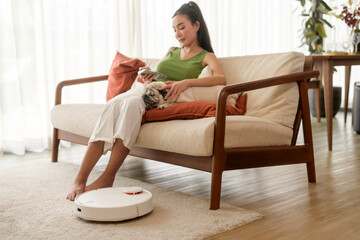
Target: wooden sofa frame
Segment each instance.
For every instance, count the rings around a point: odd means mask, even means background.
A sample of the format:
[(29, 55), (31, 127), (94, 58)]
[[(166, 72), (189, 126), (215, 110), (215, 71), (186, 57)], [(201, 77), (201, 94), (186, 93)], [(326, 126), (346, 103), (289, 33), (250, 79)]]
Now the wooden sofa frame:
[[(305, 58), (304, 72), (295, 73), (256, 81), (227, 85), (220, 92), (217, 99), (217, 105), (215, 121), (215, 127), (213, 151), (213, 155), (206, 157), (199, 157), (139, 147), (135, 147), (130, 151), (130, 155), (205, 171), (212, 174), (211, 181), (211, 186), (210, 209), (215, 210), (219, 209), (220, 203), (222, 176), (223, 171), (230, 170), (263, 167), (281, 165), (306, 163), (308, 182), (316, 182), (313, 147), (308, 96), (308, 83), (310, 79), (319, 75), (319, 72), (312, 70), (314, 60), (310, 55)], [(297, 112), (294, 123), (292, 140), (290, 146), (243, 147), (241, 148), (224, 148), (226, 113), (226, 101), (228, 96), (234, 93), (243, 92), (292, 82), (297, 82), (299, 87), (299, 103)], [(52, 162), (57, 162), (58, 158), (58, 147), (61, 140), (87, 145), (88, 143), (88, 138), (58, 129), (54, 128), (53, 133), (52, 156)], [(107, 80), (108, 75), (101, 76), (63, 81), (58, 84), (56, 90), (55, 105), (61, 104), (62, 87), (73, 85)], [(302, 121), (304, 144), (296, 145), (299, 128)]]

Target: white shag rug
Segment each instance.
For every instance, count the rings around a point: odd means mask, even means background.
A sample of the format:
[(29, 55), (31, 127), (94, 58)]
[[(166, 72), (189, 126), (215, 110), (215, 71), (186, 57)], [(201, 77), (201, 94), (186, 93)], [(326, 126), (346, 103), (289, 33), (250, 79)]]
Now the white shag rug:
[[(0, 239), (134, 239), (138, 240), (147, 239), (179, 239), (183, 240), (190, 239), (203, 239), (240, 226), (261, 218), (261, 214), (222, 203), (220, 209), (216, 211), (209, 211), (209, 200), (196, 197), (166, 189), (128, 178), (117, 176), (113, 187), (128, 186), (139, 186), (152, 192), (154, 205), (154, 210), (148, 215), (128, 221), (107, 223), (85, 221), (75, 216), (72, 211), (74, 203), (64, 199), (80, 166), (67, 163), (51, 163), (44, 159), (40, 161), (30, 161), (0, 168)], [(90, 183), (102, 173), (95, 169), (89, 179)]]

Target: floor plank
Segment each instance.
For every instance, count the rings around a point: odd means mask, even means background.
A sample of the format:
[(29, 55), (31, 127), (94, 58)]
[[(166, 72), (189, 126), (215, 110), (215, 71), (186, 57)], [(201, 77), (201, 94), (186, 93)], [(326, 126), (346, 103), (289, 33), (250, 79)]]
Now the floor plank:
[[(263, 213), (266, 216), (262, 219), (234, 230), (211, 237), (209, 240), (222, 239), (344, 239), (359, 239), (360, 233), (360, 174), (360, 135), (354, 133), (351, 126), (351, 115), (347, 116), (349, 123), (343, 124), (343, 113), (339, 112), (334, 120), (333, 152), (328, 152), (325, 118), (321, 123), (317, 123), (315, 118), (312, 119), (313, 136), (317, 178), (317, 183), (308, 183), (305, 164), (230, 171), (224, 173), (221, 201), (237, 206)], [(121, 175), (136, 179), (162, 187), (205, 198), (209, 198), (210, 192), (210, 174), (208, 173), (134, 157), (128, 157), (119, 171)], [(70, 162), (79, 164), (86, 148), (78, 145), (71, 148), (61, 148), (58, 161)], [(23, 161), (30, 161), (41, 156), (50, 160), (50, 152), (46, 151), (42, 153), (29, 153), (24, 156), (4, 155), (0, 164), (10, 165)], [(106, 155), (101, 158), (96, 167), (103, 170), (110, 156)], [(298, 141), (302, 141), (301, 134)]]

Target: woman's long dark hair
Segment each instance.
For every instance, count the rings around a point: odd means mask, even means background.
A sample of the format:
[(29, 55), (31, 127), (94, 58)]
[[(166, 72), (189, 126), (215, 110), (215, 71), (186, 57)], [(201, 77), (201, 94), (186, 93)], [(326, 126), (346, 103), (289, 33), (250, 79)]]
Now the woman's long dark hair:
[(191, 22), (195, 24), (197, 20), (200, 24), (199, 31), (198, 29), (197, 35), (200, 46), (201, 47), (209, 52), (214, 53), (213, 48), (212, 48), (209, 34), (208, 29), (205, 22), (200, 9), (198, 5), (195, 2), (191, 1), (188, 3), (184, 4), (174, 13), (173, 18), (178, 15), (187, 15)]

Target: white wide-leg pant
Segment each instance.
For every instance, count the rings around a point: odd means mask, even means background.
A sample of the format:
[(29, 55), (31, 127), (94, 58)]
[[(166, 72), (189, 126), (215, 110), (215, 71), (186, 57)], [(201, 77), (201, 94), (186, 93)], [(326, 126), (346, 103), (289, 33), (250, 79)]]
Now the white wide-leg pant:
[(135, 82), (130, 90), (124, 93), (118, 95), (107, 102), (88, 142), (105, 141), (103, 155), (112, 148), (113, 144), (117, 138), (122, 139), (125, 147), (131, 150), (134, 145), (140, 130), (142, 118), (145, 111), (145, 104), (142, 98), (143, 89), (144, 87), (142, 83)]

